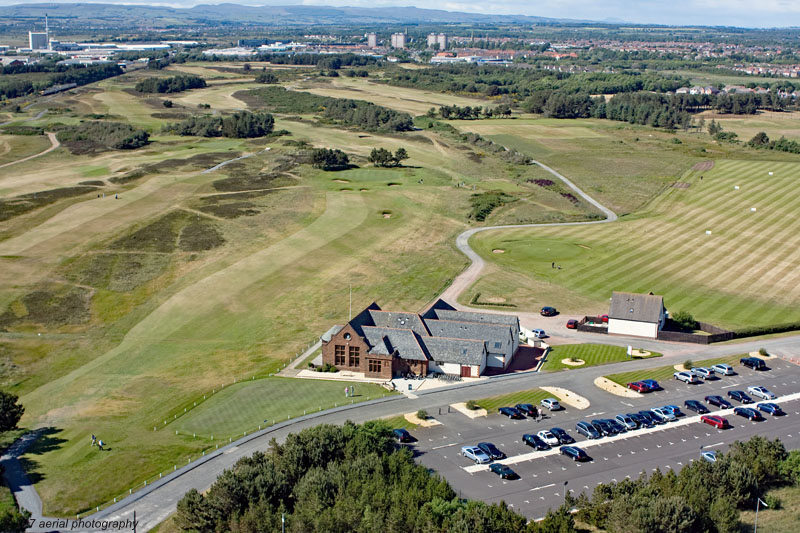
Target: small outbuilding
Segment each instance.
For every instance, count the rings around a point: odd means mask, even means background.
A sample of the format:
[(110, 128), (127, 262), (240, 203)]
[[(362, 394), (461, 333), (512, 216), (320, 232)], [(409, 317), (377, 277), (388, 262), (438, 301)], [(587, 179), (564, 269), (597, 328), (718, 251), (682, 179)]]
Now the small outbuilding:
[(642, 294), (614, 291), (612, 295), (608, 319), (608, 334), (644, 337), (654, 339), (658, 337), (658, 333), (664, 326), (666, 319), (666, 311), (663, 301), (663, 297), (651, 294)]

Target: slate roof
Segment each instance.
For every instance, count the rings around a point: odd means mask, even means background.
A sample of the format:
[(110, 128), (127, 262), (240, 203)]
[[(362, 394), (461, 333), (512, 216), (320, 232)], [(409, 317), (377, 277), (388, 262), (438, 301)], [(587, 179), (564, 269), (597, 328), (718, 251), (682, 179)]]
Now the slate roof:
[(479, 365), (483, 363), (485, 354), (485, 346), (483, 341), (473, 340), (456, 339), (441, 337), (424, 337), (420, 339), (429, 353), (433, 354), (433, 359), (438, 363), (452, 363), (464, 365)]
[(410, 329), (419, 335), (424, 336), (430, 335), (428, 331), (419, 315), (415, 313), (385, 311), (381, 310), (370, 310), (370, 314), (374, 326), (381, 327), (401, 329)]
[(513, 342), (513, 336), (511, 327), (507, 325), (488, 324), (482, 323), (445, 320), (426, 320), (425, 322), (430, 332), (433, 337), (443, 337), (453, 339), (460, 339), (475, 340), (489, 343), (488, 350), (494, 351), (494, 342), (501, 342), (503, 348), (508, 348), (509, 344)]
[(641, 294), (615, 291), (612, 295), (611, 303), (609, 313), (609, 319), (615, 319), (654, 323), (660, 322), (661, 312), (664, 307), (662, 296)]
[(453, 310), (439, 309), (434, 309), (433, 312), (438, 320), (448, 320), (492, 324), (500, 324), (514, 327), (518, 325), (518, 318), (513, 315), (494, 314), (490, 313), (469, 312)]
[(334, 325), (326, 332), (320, 337), (323, 342), (330, 342), (331, 338), (341, 331), (345, 327), (342, 325)]
[(377, 303), (374, 302), (355, 317), (351, 319), (349, 323), (360, 337), (364, 336), (362, 329), (364, 325), (370, 326), (374, 325), (373, 318), (372, 320), (371, 312), (377, 310), (381, 310)]
[(380, 327), (364, 326), (363, 330), (368, 343), (372, 346), (369, 353), (379, 355), (391, 355), (395, 350), (402, 359), (427, 361), (429, 358), (422, 349), (418, 340), (419, 337), (410, 329), (399, 329)]

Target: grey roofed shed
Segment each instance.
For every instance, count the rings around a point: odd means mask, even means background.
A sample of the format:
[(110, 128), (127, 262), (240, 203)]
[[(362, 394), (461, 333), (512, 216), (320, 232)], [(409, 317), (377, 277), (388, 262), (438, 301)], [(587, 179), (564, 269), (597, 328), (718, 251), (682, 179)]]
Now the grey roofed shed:
[(622, 292), (614, 291), (612, 296), (609, 314), (609, 319), (614, 319), (653, 323), (659, 323), (661, 318), (664, 307), (662, 296)]

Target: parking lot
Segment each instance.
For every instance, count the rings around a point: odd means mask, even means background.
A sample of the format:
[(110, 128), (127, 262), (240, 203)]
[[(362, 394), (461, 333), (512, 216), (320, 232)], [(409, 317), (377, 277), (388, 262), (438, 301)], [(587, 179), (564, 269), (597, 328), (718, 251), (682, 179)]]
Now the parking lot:
[[(413, 446), (419, 462), (443, 475), (461, 496), (491, 502), (503, 501), (528, 517), (543, 517), (548, 508), (560, 505), (567, 489), (575, 496), (585, 491), (590, 495), (596, 484), (638, 477), (642, 471), (677, 469), (698, 459), (701, 449), (725, 450), (734, 440), (746, 440), (755, 435), (781, 439), (788, 448), (800, 448), (800, 393), (800, 367), (782, 360), (772, 360), (767, 371), (755, 371), (735, 365), (736, 375), (724, 376), (698, 384), (687, 384), (672, 380), (661, 384), (664, 390), (645, 394), (640, 398), (621, 398), (597, 389), (577, 392), (591, 397), (593, 406), (583, 411), (569, 408), (547, 414), (544, 420), (512, 420), (495, 413), (483, 418), (472, 419), (455, 412), (436, 417), (443, 425), (413, 431), (417, 441)], [(752, 385), (762, 385), (777, 395), (786, 416), (778, 417), (765, 416), (765, 422), (751, 422), (728, 411), (723, 413), (732, 427), (721, 431), (700, 422), (697, 414), (684, 408), (684, 401), (690, 399), (702, 400), (707, 395), (716, 394), (726, 397), (728, 390), (745, 390)], [(575, 422), (600, 418), (612, 418), (619, 414), (658, 407), (666, 404), (678, 405), (685, 415), (678, 420), (655, 428), (634, 430), (618, 436), (589, 441), (575, 431)], [(522, 443), (522, 433), (533, 433), (554, 427), (564, 428), (590, 456), (590, 461), (579, 463), (558, 454), (558, 449), (537, 452)], [(503, 480), (489, 471), (486, 465), (476, 465), (460, 455), (461, 446), (487, 441), (494, 443), (509, 457), (503, 461), (521, 477), (516, 480)], [(713, 414), (720, 409), (708, 406)]]

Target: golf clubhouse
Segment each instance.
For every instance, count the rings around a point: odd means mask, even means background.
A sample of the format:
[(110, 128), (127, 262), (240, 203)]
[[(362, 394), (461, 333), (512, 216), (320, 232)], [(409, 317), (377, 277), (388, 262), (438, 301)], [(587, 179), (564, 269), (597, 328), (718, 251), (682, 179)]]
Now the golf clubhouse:
[(411, 374), (424, 376), (432, 372), (469, 377), (477, 377), (483, 374), (487, 367), (507, 368), (519, 348), (519, 317), (512, 315), (459, 311), (443, 300), (438, 300), (421, 314), (383, 310), (374, 302), (344, 325), (336, 325), (322, 336), (322, 364), (330, 364), (341, 370), (364, 373), (365, 377), (385, 379)]

